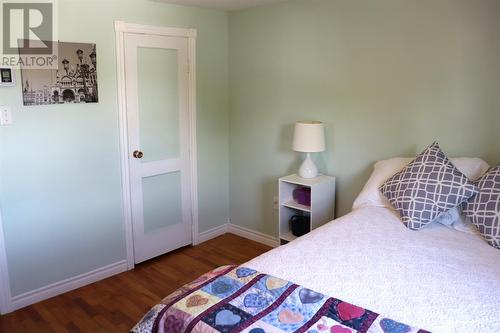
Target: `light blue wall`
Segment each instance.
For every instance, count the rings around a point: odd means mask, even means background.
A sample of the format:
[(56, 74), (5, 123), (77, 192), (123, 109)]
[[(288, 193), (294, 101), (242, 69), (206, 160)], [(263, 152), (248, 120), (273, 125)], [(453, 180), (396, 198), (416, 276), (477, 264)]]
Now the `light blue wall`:
[(13, 106), (13, 126), (0, 127), (0, 206), (2, 212), (11, 287), (13, 296), (125, 259), (125, 246), (121, 196), (114, 26), (113, 20), (120, 19), (128, 22), (198, 29), (197, 77), (199, 192), (200, 232), (223, 223), (228, 214), (228, 123), (227, 14), (223, 12), (169, 5), (143, 0), (87, 0), (83, 1), (59, 0), (59, 40), (73, 42), (92, 42), (97, 44), (99, 97), (99, 104), (42, 106), (23, 107), (20, 83), (14, 88), (0, 88), (0, 103)]
[(414, 156), (436, 139), (450, 156), (475, 156), (484, 158), (492, 164), (500, 162), (499, 104), (500, 86), (498, 45), (500, 13), (498, 0), (292, 0), (283, 3), (231, 13), (229, 23), (230, 97), (230, 206), (232, 223), (273, 235), (277, 234), (276, 211), (272, 209), (273, 196), (277, 194), (277, 178), (297, 171), (300, 162), (299, 155), (291, 150), (293, 123), (297, 120), (309, 119), (325, 121), (327, 136), (327, 151), (318, 155), (318, 164), (322, 172), (337, 175), (337, 215), (346, 214), (369, 175), (374, 161), (395, 156)]
[(233, 223), (270, 234), (276, 234), (276, 217), (271, 205), (278, 177), (293, 172), (299, 165), (298, 155), (291, 151), (292, 124), (296, 119), (315, 118), (326, 122), (328, 150), (319, 157), (319, 165), (323, 171), (339, 176), (338, 206), (340, 215), (348, 212), (353, 199), (367, 178), (373, 161), (385, 157), (413, 154), (437, 138), (451, 155), (471, 155), (483, 157), (491, 163), (500, 163), (499, 141), (500, 125), (500, 22), (500, 2), (493, 0), (377, 0), (298, 0), (228, 14), (222, 12), (175, 6), (144, 0), (60, 0), (60, 40), (97, 43), (100, 102), (96, 104), (35, 107), (22, 107), (20, 87), (0, 88), (0, 103), (13, 106), (15, 124), (9, 127), (0, 127), (0, 204), (4, 224), (12, 293), (16, 295), (125, 259), (125, 247), (122, 215), (113, 19), (145, 24), (198, 28), (198, 141), (200, 230), (204, 231), (220, 224), (229, 216), (229, 192), (231, 196), (231, 215)]

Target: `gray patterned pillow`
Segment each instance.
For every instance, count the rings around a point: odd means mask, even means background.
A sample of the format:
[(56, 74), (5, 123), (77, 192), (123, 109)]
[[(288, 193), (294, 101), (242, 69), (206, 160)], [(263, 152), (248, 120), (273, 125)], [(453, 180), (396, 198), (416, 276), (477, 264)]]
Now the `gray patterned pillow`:
[(468, 201), (463, 204), (463, 208), (466, 215), (471, 218), (472, 221), (489, 244), (496, 248), (500, 248), (500, 165), (491, 169), (476, 182), (475, 183), (480, 189), (479, 193)]
[(436, 141), (401, 171), (386, 181), (380, 188), (381, 192), (385, 195), (399, 213), (403, 222), (409, 229), (418, 230), (436, 219), (440, 214), (458, 206), (462, 203), (478, 193), (478, 188), (473, 184), (450, 162)]

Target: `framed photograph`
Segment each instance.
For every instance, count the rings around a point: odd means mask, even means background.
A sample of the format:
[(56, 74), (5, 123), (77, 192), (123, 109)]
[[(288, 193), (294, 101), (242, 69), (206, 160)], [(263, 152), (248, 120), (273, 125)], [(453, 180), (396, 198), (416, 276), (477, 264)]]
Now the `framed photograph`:
[(74, 103), (98, 103), (97, 60), (96, 45), (89, 43), (54, 42), (58, 50), (57, 56), (52, 60), (57, 62), (56, 69), (37, 69), (24, 66), (21, 62), (21, 72), (23, 103), (25, 105), (40, 105)]

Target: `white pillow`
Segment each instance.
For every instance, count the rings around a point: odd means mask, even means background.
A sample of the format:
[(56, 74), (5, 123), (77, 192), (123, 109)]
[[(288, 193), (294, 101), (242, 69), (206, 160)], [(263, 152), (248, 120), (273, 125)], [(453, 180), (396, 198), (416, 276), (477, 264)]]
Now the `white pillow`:
[[(353, 210), (363, 207), (372, 206), (394, 209), (388, 199), (384, 197), (379, 188), (383, 183), (402, 169), (414, 159), (412, 158), (393, 158), (379, 161), (374, 164), (374, 170), (364, 187), (353, 203)], [(472, 181), (479, 179), (490, 167), (484, 160), (477, 158), (451, 158), (450, 161), (464, 174)]]
[(460, 218), (461, 213), (459, 209), (459, 208), (456, 207), (444, 212), (437, 217), (432, 223), (436, 222), (446, 226), (450, 228), (453, 228), (453, 226)]
[(449, 210), (443, 213), (431, 223), (439, 223), (447, 227), (458, 231), (476, 235), (481, 236), (481, 234), (475, 225), (474, 225), (469, 217), (462, 213), (462, 209), (458, 207)]
[(451, 228), (452, 228), (458, 231), (476, 235), (482, 237), (481, 233), (479, 231), (476, 226), (472, 223), (471, 219), (464, 214), (460, 211), (460, 213), (459, 217), (456, 222), (452, 224)]

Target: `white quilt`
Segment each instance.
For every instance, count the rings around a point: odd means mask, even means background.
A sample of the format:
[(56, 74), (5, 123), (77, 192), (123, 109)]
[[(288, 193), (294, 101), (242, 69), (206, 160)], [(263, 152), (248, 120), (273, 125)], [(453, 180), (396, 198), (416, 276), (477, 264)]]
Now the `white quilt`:
[(500, 333), (500, 250), (491, 247), (478, 236), (457, 231), (437, 224), (417, 232), (408, 230), (389, 209), (374, 207), (365, 207), (323, 226), (287, 245), (277, 248), (250, 261), (245, 266), (292, 281), (309, 288), (385, 315), (400, 322), (435, 332), (481, 332)]

